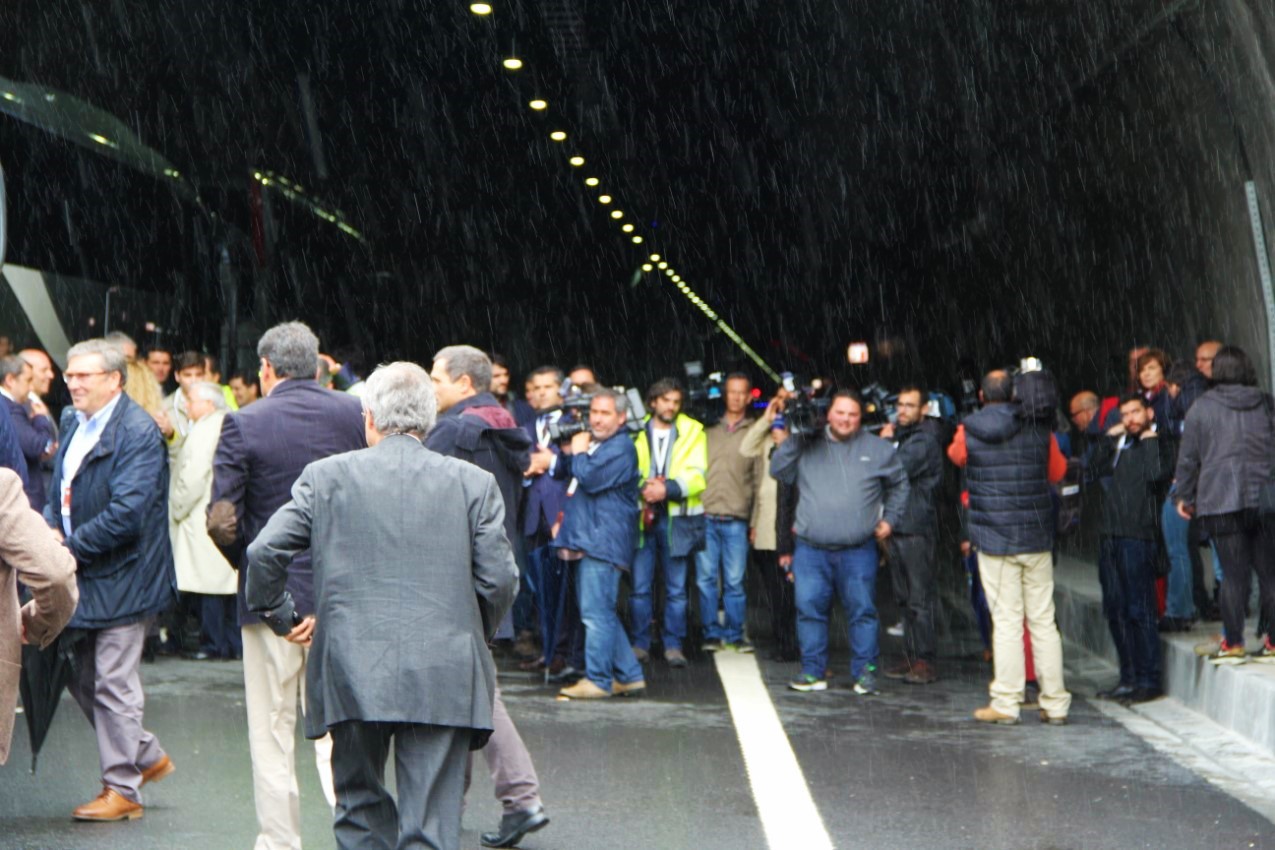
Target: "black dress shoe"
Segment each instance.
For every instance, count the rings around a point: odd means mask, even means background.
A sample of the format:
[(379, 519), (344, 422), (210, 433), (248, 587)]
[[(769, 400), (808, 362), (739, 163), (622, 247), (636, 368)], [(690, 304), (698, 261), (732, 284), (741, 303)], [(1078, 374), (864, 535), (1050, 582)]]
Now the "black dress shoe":
[(1122, 700), (1128, 697), (1135, 692), (1135, 688), (1127, 684), (1119, 684), (1115, 687), (1107, 690), (1096, 692), (1095, 698), (1106, 700)]
[(1148, 702), (1164, 697), (1163, 689), (1155, 688), (1135, 688), (1127, 695), (1119, 700), (1123, 705), (1127, 705), (1139, 704)]
[(549, 824), (549, 819), (542, 805), (529, 809), (504, 815), (496, 832), (481, 833), (480, 839), (483, 846), (500, 848), (516, 846), (527, 834), (538, 830)]

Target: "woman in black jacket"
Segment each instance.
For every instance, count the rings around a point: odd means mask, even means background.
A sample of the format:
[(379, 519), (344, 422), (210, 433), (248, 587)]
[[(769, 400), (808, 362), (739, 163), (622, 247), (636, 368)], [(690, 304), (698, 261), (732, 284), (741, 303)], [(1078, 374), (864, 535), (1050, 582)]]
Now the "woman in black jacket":
[[(1256, 388), (1256, 373), (1247, 355), (1239, 347), (1223, 346), (1215, 356), (1213, 368), (1214, 388), (1203, 395), (1188, 411), (1176, 469), (1178, 510), (1183, 517), (1198, 517), (1205, 531), (1214, 540), (1223, 572), (1220, 599), (1225, 637), (1218, 651), (1208, 657), (1213, 664), (1243, 664), (1248, 658), (1244, 649), (1244, 618), (1251, 571), (1256, 570), (1259, 580), (1262, 621), (1270, 623), (1275, 612), (1275, 518), (1261, 516), (1258, 511), (1262, 489), (1272, 477), (1271, 445), (1275, 437), (1272, 397)], [(1263, 647), (1253, 656), (1256, 661), (1275, 662), (1275, 649), (1268, 634)]]

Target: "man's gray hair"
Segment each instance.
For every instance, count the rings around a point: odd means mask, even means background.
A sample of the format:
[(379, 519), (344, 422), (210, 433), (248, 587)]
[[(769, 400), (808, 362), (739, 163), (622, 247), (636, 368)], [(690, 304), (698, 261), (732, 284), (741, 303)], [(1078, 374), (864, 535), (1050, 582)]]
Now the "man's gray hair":
[(479, 349), (469, 345), (457, 345), (443, 348), (434, 355), (434, 362), (441, 360), (445, 362), (447, 375), (454, 383), (463, 375), (468, 375), (476, 393), (483, 393), (489, 391), (492, 377), (492, 364), (487, 355)]
[(189, 394), (194, 398), (199, 398), (211, 402), (218, 411), (227, 411), (228, 407), (223, 390), (218, 384), (206, 381), (196, 382), (190, 389)]
[(627, 416), (630, 406), (627, 396), (609, 387), (599, 386), (590, 391), (594, 398), (609, 398), (613, 400), (616, 411)]
[(27, 361), (17, 354), (0, 358), (0, 382), (11, 377), (18, 378), (25, 368), (33, 368)]
[(380, 366), (366, 380), (361, 398), (362, 407), (370, 413), (376, 429), (382, 434), (414, 432), (425, 434), (431, 430), (436, 420), (437, 403), (430, 375), (420, 366), (412, 362), (399, 361)]
[(113, 331), (106, 334), (103, 338), (106, 342), (117, 346), (122, 350), (126, 347), (130, 347), (136, 351), (137, 347), (135, 340), (125, 333), (121, 331)]
[(90, 355), (96, 355), (102, 358), (104, 372), (119, 372), (121, 388), (126, 385), (128, 374), (128, 360), (119, 344), (103, 338), (97, 338), (84, 341), (74, 345), (67, 351), (66, 360), (68, 364), (73, 358)]
[(257, 347), (257, 355), (271, 364), (276, 375), (281, 378), (315, 378), (319, 363), (319, 340), (310, 328), (302, 322), (292, 321), (273, 326), (261, 338)]

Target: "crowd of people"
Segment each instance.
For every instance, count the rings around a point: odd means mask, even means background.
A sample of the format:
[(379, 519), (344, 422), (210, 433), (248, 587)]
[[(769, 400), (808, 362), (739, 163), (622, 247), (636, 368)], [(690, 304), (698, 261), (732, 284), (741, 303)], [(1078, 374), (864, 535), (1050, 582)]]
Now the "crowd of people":
[[(1275, 605), (1272, 466), (1275, 408), (1242, 350), (1210, 341), (1198, 346), (1194, 367), (1175, 365), (1157, 348), (1131, 351), (1129, 391), (1106, 399), (1088, 390), (1070, 396), (1071, 434), (1057, 426), (1057, 389), (1042, 394), (1031, 372), (990, 371), (980, 382), (980, 406), (952, 430), (927, 414), (929, 393), (918, 384), (901, 387), (890, 422), (868, 429), (865, 400), (852, 388), (828, 393), (818, 428), (793, 428), (795, 394), (781, 390), (764, 404), (745, 373), (724, 377), (720, 418), (709, 424), (687, 413), (688, 390), (673, 377), (650, 385), (643, 410), (585, 366), (533, 368), (516, 395), (505, 359), (464, 344), (439, 349), (429, 367), (392, 363), (365, 376), (355, 352), (329, 358), (307, 326), (289, 321), (261, 336), (257, 371), (236, 373), (223, 385), (216, 358), (198, 351), (145, 353), (122, 333), (73, 345), (61, 373), (71, 401), (56, 424), (46, 401), (56, 374), (48, 354), (33, 348), (0, 357), (1, 392), (10, 415), (0, 417), (0, 526), (16, 529), (0, 554), (34, 596), (22, 611), (26, 640), (45, 647), (66, 624), (78, 665), (72, 692), (97, 734), (102, 793), (73, 813), (81, 821), (141, 818), (140, 788), (176, 770), (157, 738), (144, 728), (140, 665), (147, 652), (179, 652), (196, 660), (242, 659), (259, 850), (300, 847), (300, 814), (292, 737), (302, 704), (340, 846), (356, 846), (370, 834), (456, 846), (470, 748), (482, 748), (503, 813), (484, 845), (510, 846), (549, 823), (533, 761), (502, 701), (489, 645), (515, 654), (566, 702), (641, 696), (651, 664), (684, 669), (698, 653), (753, 653), (762, 634), (773, 659), (799, 665), (788, 687), (801, 694), (828, 690), (832, 602), (840, 600), (848, 627), (850, 690), (865, 697), (881, 693), (884, 678), (922, 687), (938, 681), (939, 518), (945, 477), (961, 470), (961, 551), (971, 571), (994, 670), (987, 704), (973, 712), (979, 722), (1014, 725), (1027, 705), (1048, 725), (1066, 725), (1070, 707), (1052, 594), (1061, 488), (1072, 455), (1102, 505), (1099, 568), (1106, 615), (1121, 664), (1118, 683), (1098, 696), (1138, 703), (1163, 695), (1158, 634), (1221, 615), (1223, 635), (1201, 651), (1214, 665), (1275, 660), (1269, 636), (1253, 657), (1243, 647), (1251, 571), (1259, 575), (1262, 635)], [(902, 616), (898, 657), (883, 662), (876, 594), (882, 567)], [(748, 565), (753, 565), (768, 627), (749, 633)], [(1216, 600), (1207, 591), (1200, 548), (1208, 543), (1217, 555)], [(397, 810), (382, 783), (391, 742), (398, 772)], [(425, 657), (410, 646), (449, 646), (444, 658)]]

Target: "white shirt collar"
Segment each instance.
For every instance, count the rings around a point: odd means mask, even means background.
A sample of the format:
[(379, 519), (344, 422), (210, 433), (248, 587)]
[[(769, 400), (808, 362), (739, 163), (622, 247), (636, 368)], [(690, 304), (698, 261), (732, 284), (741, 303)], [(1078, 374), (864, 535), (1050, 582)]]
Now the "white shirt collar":
[(11, 401), (16, 401), (16, 400), (11, 393), (2, 387), (0, 387), (0, 395), (7, 399)]
[(101, 427), (110, 417), (124, 393), (122, 391), (113, 396), (115, 397), (90, 417), (78, 410), (76, 412), (76, 417), (79, 424), (83, 425), (88, 422), (91, 429), (95, 430)]

